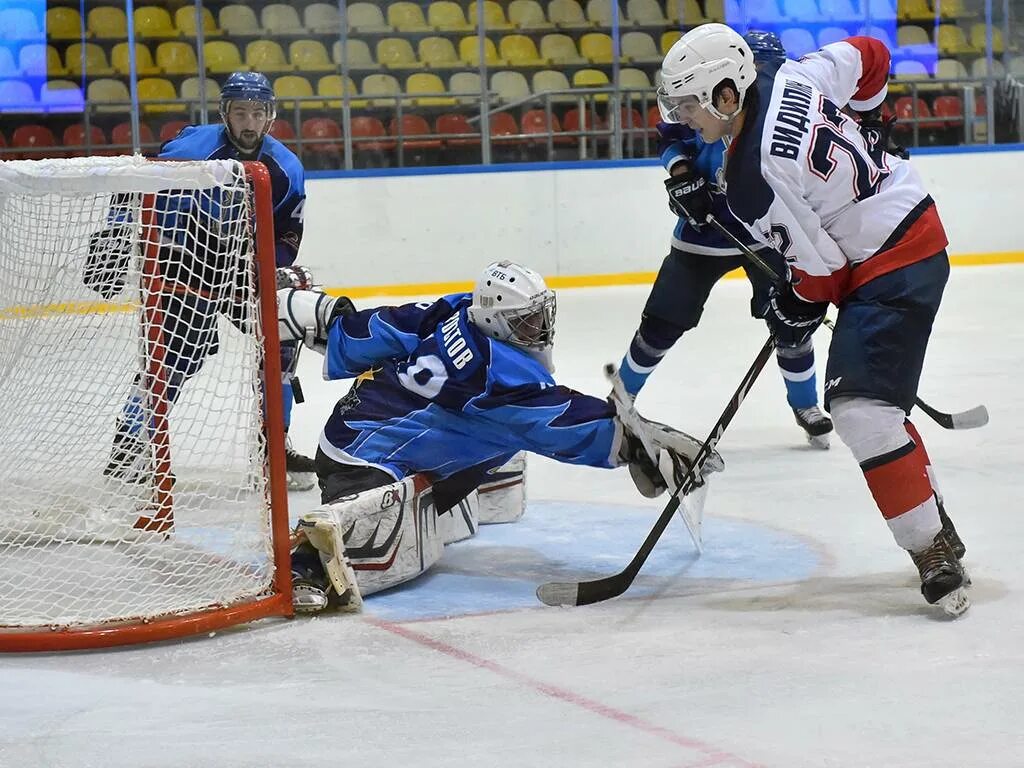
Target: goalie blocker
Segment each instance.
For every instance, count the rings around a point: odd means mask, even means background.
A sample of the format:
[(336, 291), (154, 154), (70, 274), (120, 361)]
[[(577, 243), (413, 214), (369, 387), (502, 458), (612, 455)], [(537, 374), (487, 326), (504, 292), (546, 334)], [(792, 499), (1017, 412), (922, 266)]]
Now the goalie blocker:
[(425, 572), (440, 559), (445, 545), (473, 537), (480, 524), (516, 522), (525, 510), (525, 455), (521, 452), (491, 474), (494, 479), (480, 485), (452, 508), (438, 514), (432, 485), (422, 473), (345, 497), (302, 515), (292, 536), (293, 605), (297, 613), (314, 613), (329, 607), (351, 612), (361, 609), (362, 597), (404, 583)]

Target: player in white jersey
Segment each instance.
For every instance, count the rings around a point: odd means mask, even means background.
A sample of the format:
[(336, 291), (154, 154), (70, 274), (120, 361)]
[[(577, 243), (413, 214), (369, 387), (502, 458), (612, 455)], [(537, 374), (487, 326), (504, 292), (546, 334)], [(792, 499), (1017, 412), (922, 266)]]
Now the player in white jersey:
[[(922, 440), (907, 416), (914, 403), (928, 339), (948, 275), (947, 239), (933, 201), (910, 163), (885, 151), (873, 130), (870, 144), (861, 129), (874, 122), (885, 97), (890, 55), (884, 44), (869, 37), (853, 37), (800, 59), (755, 70), (749, 46), (738, 33), (723, 24), (705, 24), (686, 33), (664, 57), (659, 102), (663, 119), (696, 127), (706, 141), (732, 138), (726, 158), (725, 185), (729, 208), (756, 239), (770, 244), (786, 258), (787, 275), (772, 291), (766, 317), (779, 343), (799, 344), (822, 323), (829, 302), (840, 308), (826, 368), (825, 401), (837, 433), (859, 462), (870, 490), (897, 543), (909, 552), (920, 573), (923, 597), (955, 616), (967, 609), (967, 578), (960, 561), (965, 548), (942, 507)], [(677, 193), (677, 201), (686, 211), (708, 211), (707, 185), (694, 184)], [(844, 113), (844, 107), (863, 115), (865, 126)]]

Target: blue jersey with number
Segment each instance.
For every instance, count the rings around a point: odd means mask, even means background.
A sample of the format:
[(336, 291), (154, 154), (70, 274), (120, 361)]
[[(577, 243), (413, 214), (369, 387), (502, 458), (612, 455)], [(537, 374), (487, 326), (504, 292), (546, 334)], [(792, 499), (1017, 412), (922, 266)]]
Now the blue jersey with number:
[(276, 243), (275, 254), (277, 266), (287, 266), (295, 262), (303, 232), (303, 211), (305, 199), (303, 166), (295, 154), (272, 136), (265, 136), (255, 157), (242, 157), (237, 148), (228, 138), (226, 126), (212, 124), (199, 126), (189, 126), (181, 130), (177, 136), (163, 145), (159, 155), (161, 159), (203, 160), (214, 159), (257, 160), (266, 166), (270, 177), (274, 216), (274, 228)]
[(351, 391), (338, 402), (321, 435), (319, 446), (328, 457), (343, 464), (370, 464), (399, 479), (420, 471), (436, 482), (463, 471), (478, 471), (482, 482), (487, 471), (501, 465), (522, 449), (566, 462), (601, 467), (615, 466), (620, 436), (613, 408), (605, 401), (555, 384), (547, 370), (529, 354), (511, 345), (486, 337), (467, 318), (471, 294), (452, 294), (434, 302), (368, 309), (339, 319), (330, 328), (324, 368), (325, 379), (358, 378)]
[[(728, 206), (724, 173), (726, 145), (723, 139), (711, 143), (705, 142), (699, 133), (684, 124), (658, 123), (659, 147), (662, 161), (668, 171), (680, 162), (686, 162), (699, 174), (706, 179), (712, 196), (712, 214), (720, 222), (745, 245), (756, 249), (764, 247), (753, 239), (742, 224), (736, 220)], [(734, 243), (709, 225), (698, 230), (691, 226), (685, 218), (680, 217), (673, 232), (673, 247), (691, 253), (709, 255), (733, 256), (740, 252)]]

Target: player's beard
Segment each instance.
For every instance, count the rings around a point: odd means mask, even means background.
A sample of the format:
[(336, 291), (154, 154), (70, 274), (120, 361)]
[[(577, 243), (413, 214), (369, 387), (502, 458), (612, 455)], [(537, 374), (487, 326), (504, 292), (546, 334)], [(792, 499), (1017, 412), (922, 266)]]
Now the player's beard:
[(258, 132), (250, 130), (243, 130), (236, 138), (236, 144), (241, 152), (249, 154), (255, 152), (259, 145), (261, 137)]

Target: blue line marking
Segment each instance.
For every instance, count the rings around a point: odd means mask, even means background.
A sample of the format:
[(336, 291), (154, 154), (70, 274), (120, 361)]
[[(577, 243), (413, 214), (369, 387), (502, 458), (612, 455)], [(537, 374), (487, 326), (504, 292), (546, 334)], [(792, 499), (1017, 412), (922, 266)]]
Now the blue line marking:
[[(526, 515), (516, 524), (483, 526), (475, 538), (448, 546), (441, 560), (426, 574), (397, 588), (369, 596), (364, 606), (367, 613), (393, 621), (463, 616), (477, 613), (540, 607), (534, 591), (544, 581), (595, 578), (613, 573), (625, 566), (647, 534), (657, 510), (624, 506), (548, 501), (530, 502)], [(673, 521), (628, 593), (633, 597), (661, 592), (668, 595), (699, 591), (708, 581), (760, 583), (799, 580), (811, 576), (821, 564), (819, 554), (805, 541), (788, 533), (733, 519), (711, 518), (704, 521), (704, 555), (698, 558), (681, 522)]]

